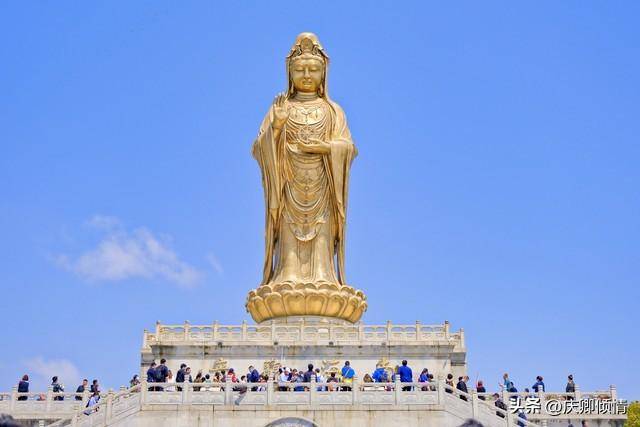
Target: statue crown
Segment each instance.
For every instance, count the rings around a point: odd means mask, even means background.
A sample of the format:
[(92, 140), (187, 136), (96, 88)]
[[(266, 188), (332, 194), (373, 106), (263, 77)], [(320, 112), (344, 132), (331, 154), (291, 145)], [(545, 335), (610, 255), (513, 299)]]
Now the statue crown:
[(328, 58), (321, 45), (316, 35), (312, 33), (301, 33), (296, 39), (296, 41), (292, 47), (287, 59), (291, 62), (302, 57), (307, 58), (312, 58), (317, 59), (325, 63)]

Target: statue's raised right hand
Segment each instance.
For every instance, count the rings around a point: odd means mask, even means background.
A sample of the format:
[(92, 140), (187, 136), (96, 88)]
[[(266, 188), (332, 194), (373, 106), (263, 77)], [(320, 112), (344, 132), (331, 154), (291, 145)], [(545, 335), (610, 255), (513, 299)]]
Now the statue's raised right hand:
[(272, 125), (273, 129), (281, 129), (287, 121), (289, 114), (288, 110), (285, 104), (286, 100), (286, 96), (284, 93), (280, 93), (275, 97), (273, 105), (273, 111), (274, 115)]

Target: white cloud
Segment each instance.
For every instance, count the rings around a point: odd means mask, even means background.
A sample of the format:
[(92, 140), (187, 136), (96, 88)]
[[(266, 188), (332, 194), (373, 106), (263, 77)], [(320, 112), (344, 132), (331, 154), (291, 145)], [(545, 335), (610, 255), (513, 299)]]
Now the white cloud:
[(57, 376), (60, 383), (64, 385), (66, 391), (74, 391), (76, 387), (81, 381), (81, 376), (79, 370), (71, 361), (64, 359), (54, 359), (46, 360), (41, 356), (26, 360), (23, 363), (26, 369), (25, 373), (29, 375), (30, 379), (30, 390), (35, 392), (38, 391), (45, 391), (50, 384), (53, 376)]
[(152, 279), (159, 278), (187, 287), (195, 285), (201, 279), (201, 273), (196, 269), (184, 261), (170, 248), (168, 238), (158, 238), (150, 231), (144, 228), (138, 228), (131, 231), (126, 230), (117, 218), (96, 215), (86, 224), (101, 231), (105, 234), (96, 247), (74, 258), (67, 255), (59, 255), (55, 258), (58, 265), (88, 281), (119, 281), (134, 278)]
[(224, 272), (222, 265), (219, 260), (215, 255), (214, 253), (210, 252), (206, 255), (207, 262), (208, 261), (215, 271), (221, 276)]

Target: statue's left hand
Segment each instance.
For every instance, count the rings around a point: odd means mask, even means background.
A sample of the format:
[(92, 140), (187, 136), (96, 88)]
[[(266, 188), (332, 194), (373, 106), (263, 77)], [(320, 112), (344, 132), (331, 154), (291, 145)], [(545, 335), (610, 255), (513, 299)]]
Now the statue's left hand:
[(330, 153), (331, 147), (330, 143), (317, 138), (311, 137), (313, 138), (309, 138), (309, 142), (305, 144), (299, 144), (299, 148), (303, 151), (307, 153), (322, 154), (326, 154)]

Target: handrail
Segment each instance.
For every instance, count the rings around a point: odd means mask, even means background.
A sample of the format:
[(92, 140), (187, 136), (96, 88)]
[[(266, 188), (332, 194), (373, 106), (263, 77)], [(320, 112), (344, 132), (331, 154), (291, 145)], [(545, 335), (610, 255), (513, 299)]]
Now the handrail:
[(424, 325), (419, 322), (412, 324), (393, 324), (389, 322), (383, 325), (316, 323), (300, 320), (287, 323), (273, 323), (254, 325), (250, 325), (244, 322), (240, 325), (223, 325), (216, 323), (205, 325), (192, 325), (187, 322), (183, 324), (168, 324), (164, 325), (158, 322), (154, 331), (145, 330), (143, 340), (143, 347), (148, 348), (155, 344), (176, 342), (187, 343), (217, 342), (222, 341), (264, 343), (271, 344), (275, 341), (282, 342), (299, 341), (330, 342), (397, 342), (421, 344), (432, 341), (451, 343), (459, 347), (464, 347), (464, 333), (462, 329), (457, 332), (450, 332), (448, 323), (433, 325)]
[[(83, 404), (69, 415), (59, 414), (63, 418), (54, 423), (53, 427), (88, 424), (98, 427), (134, 410), (139, 410), (146, 405), (180, 404), (209, 405), (309, 405), (315, 409), (328, 408), (335, 404), (372, 406), (393, 403), (397, 405), (438, 405), (443, 409), (465, 417), (473, 417), (490, 425), (513, 426), (537, 426), (533, 422), (519, 417), (513, 411), (495, 406), (493, 397), (486, 393), (478, 393), (473, 389), (468, 393), (446, 384), (440, 376), (436, 381), (424, 382), (387, 382), (381, 383), (356, 381), (350, 382), (309, 382), (293, 383), (274, 380), (258, 383), (221, 382), (217, 383), (149, 383), (145, 381), (133, 387), (116, 392), (111, 390), (95, 405), (88, 408)], [(544, 410), (533, 419), (552, 419)], [(454, 404), (452, 399), (459, 400), (462, 404)], [(511, 393), (523, 397), (527, 393)], [(510, 394), (503, 392), (502, 399)], [(554, 393), (539, 393), (545, 395), (554, 395)]]

